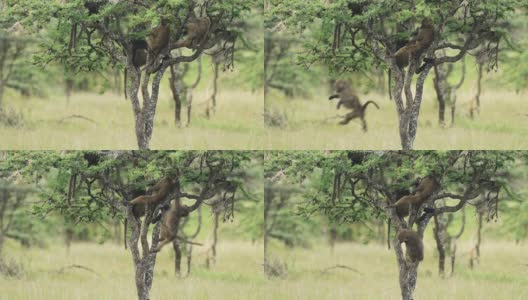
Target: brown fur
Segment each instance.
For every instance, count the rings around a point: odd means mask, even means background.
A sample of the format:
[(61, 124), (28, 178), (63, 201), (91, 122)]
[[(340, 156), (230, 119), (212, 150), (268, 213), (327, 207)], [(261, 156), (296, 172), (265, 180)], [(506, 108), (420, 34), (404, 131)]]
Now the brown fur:
[(409, 215), (410, 207), (411, 205), (420, 206), (439, 188), (439, 184), (437, 180), (433, 176), (428, 176), (421, 181), (413, 195), (408, 195), (401, 197), (398, 201), (388, 207), (396, 208), (396, 212), (399, 217), (404, 217)]
[(393, 204), (388, 206), (396, 208), (396, 214), (401, 218), (405, 217), (409, 215), (410, 207), (412, 205), (419, 207), (441, 186), (436, 179), (431, 176), (427, 176), (420, 183), (413, 195), (407, 195), (402, 197), (397, 201)]
[(164, 215), (162, 219), (160, 234), (161, 238), (158, 245), (152, 252), (159, 252), (163, 246), (175, 240), (179, 236), (177, 236), (181, 219), (188, 216), (190, 212), (190, 208), (185, 205), (181, 205), (180, 201), (181, 200), (177, 199), (172, 202), (171, 207)]
[(423, 19), (422, 25), (417, 35), (401, 48), (394, 54), (397, 64), (400, 69), (406, 67), (409, 63), (409, 58), (417, 58), (431, 45), (434, 40), (435, 35), (434, 33), (435, 29), (430, 19)]
[(152, 195), (144, 195), (137, 197), (129, 202), (130, 205), (143, 204), (157, 204), (167, 196), (173, 187), (175, 183), (172, 179), (166, 177), (161, 180), (154, 186), (152, 188)]
[(406, 243), (406, 259), (411, 262), (415, 262), (422, 261), (424, 257), (423, 247), (423, 243), (421, 237), (415, 232), (411, 230), (405, 229), (401, 229), (398, 234), (398, 239), (400, 243)]
[(168, 46), (170, 37), (170, 27), (167, 20), (162, 20), (160, 25), (154, 28), (150, 34), (147, 40), (150, 54), (153, 59), (156, 59), (161, 52)]
[(186, 36), (184, 40), (178, 42), (177, 45), (179, 47), (185, 47), (189, 48), (194, 49), (198, 48), (203, 42), (205, 42), (209, 33), (211, 25), (211, 21), (209, 17), (206, 16), (198, 18), (193, 13), (189, 18), (188, 22), (186, 24)]
[(362, 123), (362, 127), (363, 131), (367, 132), (367, 126), (365, 117), (366, 111), (367, 106), (372, 103), (379, 109), (379, 106), (373, 101), (368, 101), (362, 105), (358, 97), (354, 91), (349, 81), (343, 80), (337, 80), (335, 84), (335, 88), (336, 94), (329, 97), (329, 100), (339, 98), (339, 101), (337, 105), (338, 110), (342, 104), (346, 108), (352, 111), (347, 114), (344, 118), (339, 124), (344, 125), (348, 124), (352, 120), (359, 117)]

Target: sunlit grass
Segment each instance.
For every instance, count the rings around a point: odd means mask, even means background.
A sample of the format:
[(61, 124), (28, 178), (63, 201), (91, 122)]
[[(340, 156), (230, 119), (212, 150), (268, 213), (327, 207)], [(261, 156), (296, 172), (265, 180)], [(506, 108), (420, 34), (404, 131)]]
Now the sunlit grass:
[[(68, 106), (63, 95), (46, 99), (22, 99), (9, 93), (6, 99), (6, 105), (23, 113), (25, 118), (25, 125), (21, 128), (8, 128), (0, 126), (0, 149), (137, 149), (131, 104), (123, 98), (109, 92), (103, 95), (95, 94), (74, 94)], [(210, 89), (203, 89), (195, 92), (191, 126), (187, 128), (176, 128), (174, 121), (174, 106), (171, 95), (166, 91), (161, 94), (157, 109), (153, 137), (151, 143), (151, 149), (262, 149), (262, 138), (264, 134), (262, 116), (263, 105), (262, 94), (243, 91), (220, 89), (217, 99), (218, 106), (215, 114), (208, 120), (205, 115), (206, 106), (205, 102), (210, 95)], [(80, 115), (96, 122), (75, 118), (60, 121), (72, 115)], [(184, 123), (186, 122), (185, 106), (182, 115)]]
[[(362, 133), (360, 121), (353, 121), (346, 126), (336, 125), (338, 119), (328, 119), (337, 115), (336, 103), (327, 100), (328, 95), (322, 92), (309, 100), (300, 99), (286, 100), (281, 95), (273, 93), (269, 100), (273, 108), (285, 112), (288, 117), (288, 126), (282, 129), (276, 128), (268, 129), (266, 148), (271, 149), (401, 149), (398, 127), (398, 119), (394, 102), (389, 101), (388, 96), (377, 94), (360, 95), (361, 101), (374, 100), (382, 107), (379, 111), (371, 105), (367, 110), (368, 134)], [(481, 112), (473, 121), (468, 117), (468, 102), (474, 95), (474, 91), (465, 91), (458, 94), (457, 111), (454, 128), (443, 128), (438, 125), (438, 114), (436, 97), (433, 93), (432, 88), (426, 87), (419, 119), (419, 125), (414, 149), (526, 149), (528, 145), (528, 102), (525, 101), (526, 95), (499, 90), (485, 89), (481, 97)], [(450, 123), (450, 110), (449, 105), (446, 109), (446, 123)], [(343, 107), (339, 115), (345, 115)]]
[[(398, 278), (398, 270), (393, 251), (387, 250), (386, 246), (377, 244), (366, 245), (347, 243), (338, 244), (333, 252), (323, 244), (312, 249), (286, 249), (276, 245), (272, 254), (288, 263), (288, 276), (283, 280), (272, 280), (276, 287), (270, 290), (270, 299), (401, 299)], [(419, 268), (419, 275), (415, 295), (415, 299), (477, 299), (481, 300), (514, 299), (528, 299), (528, 266), (528, 245), (514, 245), (513, 243), (485, 241), (481, 247), (481, 263), (473, 270), (469, 270), (467, 251), (471, 245), (467, 243), (460, 243), (455, 273), (454, 277), (443, 279), (438, 275), (438, 263), (434, 241), (425, 241), (425, 259)], [(335, 269), (326, 272), (322, 271), (338, 264), (356, 269), (359, 273), (344, 269)], [(450, 269), (449, 262), (446, 262), (447, 273)]]
[[(11, 248), (9, 257), (24, 261), (26, 275), (20, 279), (7, 279), (0, 277), (0, 299), (32, 300), (37, 299), (137, 299), (134, 281), (134, 273), (131, 256), (122, 246), (110, 243), (103, 245), (79, 243), (73, 245), (69, 253), (60, 245), (45, 249), (26, 249)], [(176, 278), (174, 274), (174, 264), (172, 247), (166, 247), (159, 256), (155, 269), (154, 283), (151, 294), (152, 299), (247, 299), (251, 294), (251, 299), (265, 299), (265, 281), (262, 274), (262, 244), (237, 241), (221, 241), (218, 246), (217, 264), (206, 270), (204, 250), (195, 246), (192, 273), (188, 278)], [(79, 269), (68, 269), (61, 273), (57, 272), (62, 268), (74, 264), (93, 269), (96, 273)], [(182, 266), (185, 273), (185, 257)]]

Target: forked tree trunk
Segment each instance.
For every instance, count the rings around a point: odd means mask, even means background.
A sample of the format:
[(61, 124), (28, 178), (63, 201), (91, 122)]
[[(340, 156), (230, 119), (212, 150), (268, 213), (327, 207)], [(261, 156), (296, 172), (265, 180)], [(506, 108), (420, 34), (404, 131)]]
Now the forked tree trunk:
[(131, 82), (127, 89), (131, 99), (133, 109), (134, 117), (136, 138), (139, 149), (149, 149), (153, 131), (154, 121), (159, 94), (160, 83), (166, 67), (162, 66), (155, 74), (151, 83), (152, 91), (150, 94), (149, 89), (149, 85), (151, 77), (151, 74), (143, 74), (143, 81), (141, 84), (141, 96), (142, 102), (140, 102), (139, 92), (141, 77), (141, 71), (137, 69), (130, 63), (128, 66), (128, 73), (130, 76)]
[[(135, 219), (132, 209), (132, 205), (127, 208), (127, 213), (128, 223), (132, 230), (129, 239), (129, 247), (133, 260), (135, 272), (135, 281), (138, 298), (140, 300), (149, 300), (150, 291), (152, 287), (155, 262), (156, 264), (157, 253), (151, 253), (150, 250), (147, 236), (149, 231), (149, 225), (152, 219), (152, 211), (147, 212), (142, 223), (139, 218)], [(158, 222), (152, 231), (152, 249), (156, 248), (159, 241), (160, 223), (162, 222)], [(140, 250), (139, 245), (141, 245), (141, 253)]]
[[(424, 70), (421, 72), (416, 81), (416, 87), (414, 97), (411, 89), (412, 77), (416, 68), (413, 61), (406, 71), (407, 75), (395, 65), (390, 69), (395, 83), (392, 89), (392, 94), (397, 107), (400, 139), (403, 150), (412, 150), (413, 148), (418, 126), (418, 121), (422, 99), (424, 82), (431, 67), (430, 65), (426, 66)], [(402, 91), (405, 93), (405, 105), (403, 96)]]

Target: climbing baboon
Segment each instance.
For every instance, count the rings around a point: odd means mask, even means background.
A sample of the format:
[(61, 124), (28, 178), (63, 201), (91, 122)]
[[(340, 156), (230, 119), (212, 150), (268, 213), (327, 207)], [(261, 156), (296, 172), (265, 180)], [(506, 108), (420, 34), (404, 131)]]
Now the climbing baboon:
[(394, 54), (396, 61), (396, 63), (400, 69), (406, 67), (409, 63), (409, 58), (417, 58), (431, 45), (434, 40), (435, 36), (435, 29), (430, 18), (425, 18), (422, 22), (421, 28), (419, 30), (417, 35), (409, 41), (406, 45), (401, 48)]
[(175, 199), (171, 204), (170, 209), (163, 215), (160, 233), (161, 238), (157, 247), (150, 252), (156, 252), (160, 251), (162, 247), (178, 238), (177, 236), (181, 219), (188, 216), (190, 212), (190, 208), (188, 206), (180, 204), (180, 199)]
[(170, 27), (167, 19), (162, 19), (160, 25), (154, 28), (150, 34), (147, 40), (150, 54), (152, 59), (156, 59), (161, 52), (168, 46), (170, 35)]
[(211, 19), (207, 16), (201, 17), (199, 18), (192, 12), (185, 26), (186, 30), (186, 37), (181, 41), (177, 42), (177, 47), (185, 47), (189, 48), (194, 49), (198, 48), (203, 42), (205, 42), (209, 33), (211, 25)]
[(362, 123), (362, 127), (363, 131), (367, 132), (367, 126), (365, 118), (365, 114), (367, 106), (372, 103), (379, 109), (379, 106), (373, 101), (368, 101), (362, 105), (349, 82), (345, 80), (337, 80), (335, 84), (335, 88), (336, 94), (330, 96), (328, 100), (339, 98), (339, 101), (337, 105), (338, 110), (342, 104), (344, 106), (348, 109), (353, 110), (343, 117), (344, 119), (338, 124), (344, 125), (348, 124), (352, 120), (359, 117)]
[(427, 176), (420, 182), (413, 195), (408, 195), (401, 197), (398, 201), (388, 207), (395, 208), (397, 215), (401, 218), (409, 215), (410, 207), (412, 205), (419, 207), (440, 187), (439, 183), (434, 176)]
[(150, 195), (144, 195), (137, 197), (129, 202), (130, 205), (141, 204), (157, 204), (167, 196), (176, 183), (176, 180), (171, 178), (165, 177), (152, 187), (151, 192), (153, 193)]
[(405, 229), (401, 229), (398, 234), (398, 239), (400, 243), (406, 243), (406, 259), (411, 262), (415, 262), (422, 261), (424, 257), (423, 248), (423, 243), (421, 237), (415, 232), (411, 230)]

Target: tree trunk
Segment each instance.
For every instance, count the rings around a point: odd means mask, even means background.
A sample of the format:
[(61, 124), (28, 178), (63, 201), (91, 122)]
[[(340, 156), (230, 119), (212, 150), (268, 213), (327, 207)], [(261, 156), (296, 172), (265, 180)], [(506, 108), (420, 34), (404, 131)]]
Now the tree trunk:
[(177, 127), (181, 127), (181, 112), (183, 97), (185, 90), (183, 86), (178, 84), (178, 81), (183, 79), (181, 77), (182, 75), (180, 71), (180, 64), (170, 66), (171, 73), (171, 77), (169, 79), (169, 85), (171, 89), (175, 106), (175, 123)]
[(403, 300), (413, 300), (413, 293), (415, 289), (417, 280), (417, 273), (418, 263), (413, 263), (407, 262), (403, 253), (401, 245), (397, 237), (397, 235), (393, 241), (394, 247), (393, 247), (396, 254), (399, 271), (399, 279), (401, 294)]
[[(412, 78), (416, 68), (416, 62), (411, 62), (405, 76), (404, 72), (395, 65), (392, 65), (391, 70), (391, 76), (395, 83), (391, 88), (391, 91), (395, 101), (399, 119), (399, 129), (401, 144), (403, 150), (412, 150), (414, 142), (416, 137), (418, 125), (418, 121), (423, 94), (423, 88), (426, 77), (432, 66), (429, 63), (419, 75), (416, 81), (415, 95), (413, 95), (411, 88)], [(402, 91), (405, 93), (405, 104), (403, 100)]]
[(439, 273), (441, 277), (445, 277), (445, 255), (446, 257), (445, 251), (444, 242), (442, 237), (444, 229), (444, 228), (440, 221), (438, 216), (434, 214), (433, 220), (434, 218), (434, 229), (433, 227), (434, 236), (436, 243), (438, 254), (438, 261)]
[(216, 253), (217, 255), (216, 247), (218, 239), (218, 234), (219, 220), (219, 216), (220, 212), (217, 210), (215, 210), (214, 215), (214, 223), (213, 238), (213, 242), (211, 247), (212, 257), (212, 262), (215, 263), (216, 263)]
[(443, 66), (434, 66), (435, 77), (433, 78), (434, 87), (437, 97), (439, 107), (438, 109), (439, 125), (443, 127), (445, 126), (445, 110), (446, 96), (447, 78), (445, 73), (439, 68), (443, 68)]
[[(129, 239), (129, 247), (133, 260), (135, 272), (135, 281), (138, 298), (140, 300), (149, 300), (149, 295), (153, 280), (154, 268), (156, 261), (157, 253), (151, 253), (150, 250), (147, 236), (149, 232), (149, 225), (152, 219), (152, 211), (146, 212), (142, 225), (140, 219), (134, 217), (132, 206), (127, 207), (127, 216), (130, 227), (132, 227), (131, 233)], [(159, 241), (160, 223), (158, 222), (152, 231), (152, 248), (156, 248)], [(142, 253), (140, 253), (139, 246), (140, 244), (141, 246)]]
[(160, 81), (166, 68), (164, 67), (160, 68), (160, 70), (156, 72), (152, 81), (152, 94), (149, 94), (149, 85), (151, 74), (143, 74), (143, 82), (141, 83), (142, 105), (140, 104), (139, 97), (139, 92), (141, 76), (141, 71), (129, 63), (128, 70), (131, 79), (131, 83), (129, 86), (129, 93), (133, 107), (135, 126), (135, 132), (139, 149), (144, 150), (149, 149), (149, 144), (152, 137), (155, 115), (159, 94)]
[(182, 253), (180, 245), (178, 240), (174, 240), (173, 243), (173, 247), (175, 255), (175, 272), (176, 276), (180, 277), (181, 275), (181, 265)]

